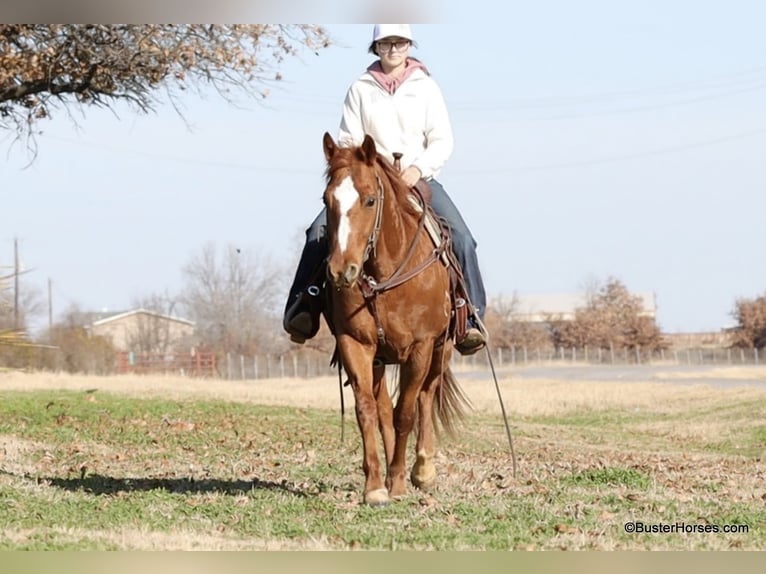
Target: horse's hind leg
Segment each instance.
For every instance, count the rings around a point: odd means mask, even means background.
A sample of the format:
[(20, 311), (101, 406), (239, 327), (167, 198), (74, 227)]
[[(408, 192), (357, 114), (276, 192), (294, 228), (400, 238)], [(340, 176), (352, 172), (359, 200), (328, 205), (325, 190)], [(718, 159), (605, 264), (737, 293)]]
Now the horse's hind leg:
[(373, 391), (376, 398), (379, 428), (382, 437), (386, 459), (387, 469), (390, 465), (393, 457), (395, 439), (393, 423), (393, 404), (387, 387), (385, 378), (386, 368), (384, 363), (376, 361), (373, 368)]
[(413, 485), (424, 490), (432, 487), (436, 481), (437, 473), (433, 460), (435, 453), (435, 432), (433, 418), (434, 401), (437, 388), (441, 381), (441, 367), (435, 360), (418, 397), (418, 408), (419, 412), (418, 431), (416, 445), (416, 460), (413, 466), (410, 476)]
[(412, 430), (416, 413), (416, 403), (427, 372), (430, 366), (430, 353), (413, 352), (408, 362), (401, 366), (400, 373), (399, 395), (394, 413), (395, 439), (394, 455), (388, 470), (387, 483), (391, 497), (400, 497), (406, 494), (406, 453), (408, 437)]

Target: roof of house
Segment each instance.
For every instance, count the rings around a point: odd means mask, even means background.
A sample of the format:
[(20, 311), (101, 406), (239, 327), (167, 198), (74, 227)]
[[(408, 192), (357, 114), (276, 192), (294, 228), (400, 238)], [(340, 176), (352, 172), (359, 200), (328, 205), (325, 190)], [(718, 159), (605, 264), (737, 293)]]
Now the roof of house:
[[(585, 307), (587, 303), (586, 295), (582, 293), (549, 293), (545, 294), (516, 294), (511, 297), (504, 297), (502, 301), (513, 305), (512, 315), (519, 317), (524, 317), (530, 320), (544, 320), (549, 316), (559, 316), (563, 318), (573, 317), (576, 310)], [(641, 299), (645, 315), (653, 316), (656, 314), (656, 297), (654, 293), (634, 293)]]
[(183, 318), (171, 316), (140, 308), (134, 310), (115, 312), (100, 312), (84, 313), (83, 316), (90, 315), (89, 320), (83, 321), (93, 327), (103, 325), (111, 322), (120, 320), (130, 316), (142, 314), (153, 316), (164, 320), (173, 321), (189, 325), (194, 326), (194, 322)]

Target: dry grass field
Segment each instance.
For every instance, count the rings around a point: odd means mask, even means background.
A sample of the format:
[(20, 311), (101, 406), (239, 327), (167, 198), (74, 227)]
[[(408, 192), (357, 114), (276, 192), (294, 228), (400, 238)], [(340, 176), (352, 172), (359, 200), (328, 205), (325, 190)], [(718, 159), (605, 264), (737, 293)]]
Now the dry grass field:
[[(520, 469), (513, 477), (496, 391), (491, 379), (459, 376), (474, 408), (459, 436), (442, 440), (438, 460), (441, 482), (433, 492), (417, 492), (385, 509), (371, 510), (359, 504), (362, 474), (352, 395), (346, 388), (346, 441), (341, 446), (338, 378), (243, 381), (201, 380), (176, 377), (90, 377), (37, 373), (0, 372), (0, 508), (3, 548), (8, 549), (624, 549), (758, 549), (766, 546), (766, 390), (736, 382), (766, 381), (766, 367), (738, 367), (693, 373), (653, 371), (646, 381), (588, 380), (585, 370), (574, 380), (554, 377), (533, 378), (511, 371), (503, 372), (500, 387), (512, 429)], [(629, 521), (661, 529), (680, 524), (674, 532), (625, 532)], [(704, 383), (705, 379), (728, 382), (726, 387)], [(719, 532), (733, 524), (740, 532)], [(55, 509), (51, 516), (37, 507)]]
[[(696, 402), (717, 401), (727, 397), (764, 396), (762, 392), (737, 385), (725, 390), (703, 384), (691, 386), (668, 385), (666, 381), (694, 379), (737, 381), (766, 381), (766, 367), (745, 366), (709, 368), (690, 372), (656, 370), (639, 384), (626, 385), (616, 378), (613, 382), (579, 377), (576, 382), (555, 375), (556, 368), (549, 369), (555, 376), (530, 378), (524, 376), (516, 377), (513, 370), (503, 371), (499, 376), (501, 392), (510, 413), (519, 415), (562, 414), (582, 408), (594, 410), (613, 408), (650, 408), (663, 410), (672, 404), (681, 409), (688, 398)], [(340, 402), (337, 377), (306, 378), (281, 378), (246, 381), (215, 379), (201, 379), (160, 375), (152, 376), (116, 376), (104, 377), (46, 373), (0, 372), (0, 390), (32, 391), (49, 390), (83, 391), (92, 389), (141, 398), (164, 398), (177, 400), (195, 398), (260, 404), (325, 409), (339, 409)], [(500, 413), (497, 393), (488, 373), (480, 380), (462, 379), (458, 371), (458, 376), (477, 413)], [(354, 398), (347, 388), (345, 394), (347, 403)]]

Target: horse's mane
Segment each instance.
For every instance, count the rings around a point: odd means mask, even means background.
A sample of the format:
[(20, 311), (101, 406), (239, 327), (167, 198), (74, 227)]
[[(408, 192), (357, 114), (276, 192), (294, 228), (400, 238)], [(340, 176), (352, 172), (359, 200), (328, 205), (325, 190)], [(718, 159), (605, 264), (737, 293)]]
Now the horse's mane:
[(399, 173), (393, 165), (382, 155), (378, 153), (376, 162), (378, 166), (388, 179), (391, 185), (394, 194), (400, 208), (410, 214), (419, 217), (420, 213), (410, 201), (408, 196), (413, 192), (403, 181)]

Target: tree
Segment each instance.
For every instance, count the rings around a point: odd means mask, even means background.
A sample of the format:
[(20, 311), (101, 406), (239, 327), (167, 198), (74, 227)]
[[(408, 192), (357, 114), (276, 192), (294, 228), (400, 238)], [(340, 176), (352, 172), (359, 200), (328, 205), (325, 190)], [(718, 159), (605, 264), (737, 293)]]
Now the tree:
[(303, 50), (317, 51), (332, 44), (324, 28), (312, 25), (122, 25), (88, 24), (48, 25), (0, 24), (0, 131), (9, 130), (33, 145), (35, 125), (44, 118), (51, 117), (57, 108), (82, 111), (90, 105), (114, 109), (115, 102), (126, 101), (141, 113), (153, 110), (163, 94), (175, 104), (179, 93), (189, 90), (199, 92), (210, 85), (225, 99), (232, 101), (235, 91), (257, 97), (265, 97), (271, 84), (282, 78), (277, 70), (286, 57), (296, 56)]
[(8, 275), (0, 276), (0, 345), (9, 345), (14, 343), (18, 343), (21, 339), (21, 333), (16, 327), (14, 317), (13, 306), (9, 294), (11, 287), (10, 281), (15, 275)]
[[(27, 339), (27, 329), (29, 320), (42, 312), (43, 306), (39, 291), (25, 285), (18, 296), (13, 292), (16, 282), (16, 272), (0, 276), (0, 343), (10, 344), (12, 342), (19, 343)], [(4, 272), (0, 266), (0, 273)]]
[(576, 310), (574, 320), (570, 322), (561, 322), (553, 326), (554, 344), (568, 348), (580, 348), (587, 346), (605, 349), (633, 349), (656, 350), (667, 346), (653, 317), (645, 315), (641, 297), (631, 294), (622, 282), (610, 277), (602, 287), (587, 295), (585, 307)]
[(162, 294), (156, 293), (133, 300), (133, 308), (146, 310), (151, 313), (138, 315), (135, 331), (129, 334), (127, 341), (130, 349), (143, 353), (155, 353), (166, 354), (174, 349), (183, 346), (187, 352), (192, 345), (192, 340), (179, 340), (167, 318), (175, 316), (175, 310), (178, 305), (178, 298), (166, 292)]
[(231, 246), (226, 247), (222, 258), (218, 257), (216, 246), (212, 242), (206, 244), (187, 264), (182, 271), (185, 281), (181, 299), (187, 316), (196, 322), (196, 335), (206, 346), (223, 353), (230, 352), (247, 355), (271, 351), (278, 345), (273, 334), (279, 329), (278, 313), (280, 298), (284, 290), (283, 282), (284, 272), (272, 264), (267, 257), (252, 256), (247, 252)]
[(550, 334), (546, 325), (537, 324), (524, 321), (520, 321), (515, 318), (518, 312), (519, 302), (519, 297), (515, 293), (510, 300), (502, 297), (497, 297), (489, 302), (484, 322), (491, 338), (493, 347), (507, 349), (516, 348), (541, 349), (551, 346)]
[(52, 327), (49, 337), (51, 344), (59, 349), (54, 361), (50, 361), (53, 355), (46, 354), (47, 362), (46, 367), (51, 368), (62, 369), (71, 373), (82, 373), (103, 375), (112, 373), (114, 369), (116, 351), (110, 341), (103, 337), (90, 334), (82, 324), (83, 313), (74, 305), (64, 315), (63, 319)]
[(737, 322), (737, 326), (732, 333), (733, 338), (731, 346), (745, 348), (754, 348), (761, 349), (766, 347), (766, 294), (752, 299), (741, 298), (736, 301), (732, 315)]

